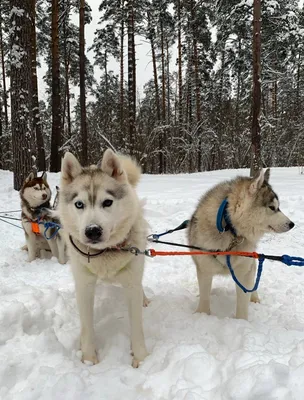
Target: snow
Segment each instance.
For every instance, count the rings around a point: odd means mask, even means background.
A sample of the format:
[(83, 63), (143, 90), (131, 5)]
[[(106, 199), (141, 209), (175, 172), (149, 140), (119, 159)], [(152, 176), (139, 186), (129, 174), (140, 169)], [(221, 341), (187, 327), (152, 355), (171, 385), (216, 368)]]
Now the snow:
[[(55, 260), (37, 260), (29, 264), (26, 260), (27, 254), (19, 249), (24, 243), (23, 231), (1, 222), (0, 257), (0, 398), (7, 400), (63, 399), (134, 400), (302, 400), (304, 387), (304, 270), (298, 267), (287, 267), (279, 263), (266, 261), (260, 287), (261, 304), (250, 304), (249, 321), (234, 319), (235, 295), (233, 281), (228, 278), (215, 278), (211, 303), (212, 315), (196, 314), (198, 288), (194, 266), (190, 258), (180, 257), (147, 259), (143, 286), (152, 303), (144, 311), (144, 327), (147, 345), (150, 355), (138, 369), (132, 369), (129, 351), (129, 332), (127, 310), (122, 291), (119, 287), (99, 285), (96, 293), (95, 325), (100, 363), (94, 367), (80, 363), (78, 347), (79, 321), (75, 300), (73, 280), (68, 265), (62, 266)], [(144, 176), (139, 188), (140, 197), (146, 199), (146, 216), (153, 232), (160, 232), (176, 226), (191, 215), (199, 198), (206, 190), (219, 181), (248, 171), (219, 171), (190, 175)], [(281, 168), (272, 170), (271, 182), (281, 199), (281, 209), (297, 224), (293, 231), (280, 235), (269, 235), (261, 242), (259, 250), (271, 254), (286, 254), (304, 257), (304, 177), (297, 168)], [(0, 171), (1, 187), (0, 191), (1, 211), (19, 209), (18, 195), (12, 188), (12, 173)], [(170, 236), (170, 240), (185, 242), (185, 232), (179, 232)], [(48, 174), (54, 194), (59, 174)]]

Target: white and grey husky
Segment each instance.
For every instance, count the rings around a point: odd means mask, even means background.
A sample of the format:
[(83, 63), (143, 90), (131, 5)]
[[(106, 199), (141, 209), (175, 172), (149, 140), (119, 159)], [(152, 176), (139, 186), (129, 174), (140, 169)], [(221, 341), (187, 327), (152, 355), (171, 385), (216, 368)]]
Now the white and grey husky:
[(65, 244), (59, 232), (55, 235), (54, 228), (50, 228), (48, 235), (51, 239), (47, 240), (44, 235), (45, 229), (43, 222), (60, 222), (54, 220), (49, 214), (47, 210), (50, 208), (51, 191), (47, 181), (47, 175), (45, 171), (39, 178), (32, 171), (25, 181), (19, 193), (21, 200), (21, 218), (22, 224), (25, 234), (26, 244), (23, 248), (28, 250), (28, 259), (30, 263), (32, 261), (38, 256), (45, 251), (51, 251), (52, 255), (58, 258), (58, 261), (62, 264), (66, 263), (65, 250)]
[[(227, 250), (252, 252), (256, 250), (258, 242), (264, 234), (272, 232), (279, 233), (286, 232), (294, 227), (294, 223), (280, 210), (278, 197), (269, 184), (270, 169), (264, 173), (262, 169), (255, 178), (241, 177), (218, 184), (204, 195), (200, 201), (191, 219), (188, 232), (189, 245), (201, 247), (208, 250), (229, 251)], [(203, 256), (192, 256), (197, 269), (200, 297), (197, 312), (210, 313), (210, 295), (213, 276), (229, 273), (225, 257)], [(246, 287), (250, 289), (253, 287), (256, 270), (255, 260), (242, 257), (231, 257), (231, 262), (237, 279)], [(245, 293), (236, 285), (237, 302), (236, 309), (236, 318), (248, 319), (248, 308), (250, 299), (255, 302), (259, 301), (257, 292)], [(218, 231), (217, 222), (218, 211), (221, 205), (225, 207), (226, 218), (218, 222), (223, 228), (223, 232)]]
[(66, 153), (62, 162), (59, 204), (59, 214), (68, 249), (69, 257), (75, 282), (76, 295), (80, 317), (81, 327), (80, 343), (83, 361), (87, 360), (95, 364), (98, 362), (94, 339), (93, 313), (95, 285), (98, 278), (110, 282), (116, 282), (121, 284), (125, 291), (128, 303), (131, 331), (131, 347), (134, 357), (132, 363), (133, 367), (138, 367), (139, 363), (147, 356), (142, 324), (142, 306), (145, 299), (142, 286), (142, 281), (144, 266), (144, 255), (136, 255), (126, 250), (130, 245), (141, 249), (145, 249), (147, 224), (143, 216), (143, 211), (134, 188), (140, 177), (140, 168), (128, 157), (118, 156), (108, 149), (104, 154), (100, 165), (83, 168), (74, 156), (70, 153)]

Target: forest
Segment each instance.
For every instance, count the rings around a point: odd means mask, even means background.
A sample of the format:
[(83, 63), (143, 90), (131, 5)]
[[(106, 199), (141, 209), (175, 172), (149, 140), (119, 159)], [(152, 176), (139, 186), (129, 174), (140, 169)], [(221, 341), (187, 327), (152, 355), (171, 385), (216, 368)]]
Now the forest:
[[(97, 17), (99, 21), (92, 46), (86, 46), (86, 32), (93, 18), (90, 4), (82, 0), (0, 0), (0, 168), (14, 171), (14, 188), (19, 189), (26, 175), (32, 170), (59, 172), (62, 156), (67, 149), (77, 155), (84, 164), (97, 162), (105, 148), (111, 147), (117, 151), (130, 154), (137, 159), (145, 173), (175, 173), (260, 166), (302, 166), (304, 162), (304, 13), (297, 0), (101, 0)], [(148, 79), (139, 97), (137, 83), (137, 47), (140, 39), (148, 45), (153, 73)], [(42, 100), (37, 73), (42, 63), (47, 67), (43, 80), (47, 90)], [(110, 68), (110, 60), (115, 60), (119, 66), (118, 74)], [(94, 53), (94, 64), (89, 61), (88, 52)], [(97, 68), (100, 78), (96, 79)]]

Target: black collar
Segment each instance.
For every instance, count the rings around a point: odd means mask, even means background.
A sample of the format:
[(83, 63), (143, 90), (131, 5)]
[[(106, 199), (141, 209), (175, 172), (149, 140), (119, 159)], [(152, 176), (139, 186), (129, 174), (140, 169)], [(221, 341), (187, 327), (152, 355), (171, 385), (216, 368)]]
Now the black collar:
[(88, 252), (85, 252), (80, 249), (79, 248), (75, 243), (71, 235), (69, 235), (69, 238), (71, 243), (77, 252), (87, 258), (89, 264), (90, 262), (90, 258), (97, 257), (101, 255), (105, 252), (111, 250), (111, 251), (126, 250), (126, 249), (122, 248), (126, 245), (126, 241), (128, 240), (125, 240), (121, 243), (115, 246), (109, 247), (101, 250), (95, 253), (91, 254), (88, 246)]

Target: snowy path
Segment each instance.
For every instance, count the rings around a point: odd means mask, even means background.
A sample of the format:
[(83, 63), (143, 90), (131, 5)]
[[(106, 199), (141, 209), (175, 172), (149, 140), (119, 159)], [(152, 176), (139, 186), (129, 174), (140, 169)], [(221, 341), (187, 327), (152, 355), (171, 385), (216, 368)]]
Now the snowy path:
[[(266, 262), (260, 288), (261, 304), (250, 304), (249, 322), (233, 319), (235, 303), (234, 286), (230, 279), (217, 278), (212, 293), (211, 316), (194, 314), (198, 293), (195, 269), (190, 258), (179, 257), (147, 259), (144, 283), (145, 289), (152, 302), (144, 312), (144, 324), (147, 346), (151, 354), (139, 369), (135, 370), (130, 366), (129, 341), (127, 310), (121, 288), (99, 285), (96, 296), (95, 323), (100, 363), (92, 368), (82, 364), (76, 355), (79, 324), (71, 275), (68, 266), (62, 266), (53, 260), (38, 260), (30, 264), (26, 260), (26, 253), (19, 249), (24, 243), (23, 232), (1, 222), (0, 254), (0, 399), (13, 400), (55, 399), (60, 400), (96, 399), (101, 400), (276, 400), (303, 400), (304, 393), (304, 269)], [(140, 196), (146, 199), (146, 215), (153, 232), (159, 232), (176, 226), (191, 215), (201, 194), (220, 180), (235, 176), (236, 171), (218, 171), (209, 173), (174, 176), (145, 176), (139, 187)], [(297, 225), (290, 233), (267, 236), (260, 245), (260, 250), (268, 253), (304, 256), (304, 176), (299, 175), (297, 168), (272, 170), (271, 182), (281, 199), (281, 208)], [(12, 190), (12, 178), (11, 173), (0, 171), (1, 188), (0, 192), (1, 210), (19, 209), (19, 195)], [(184, 232), (171, 235), (170, 239), (185, 241)], [(52, 189), (58, 182), (59, 176), (53, 173), (50, 178)]]

